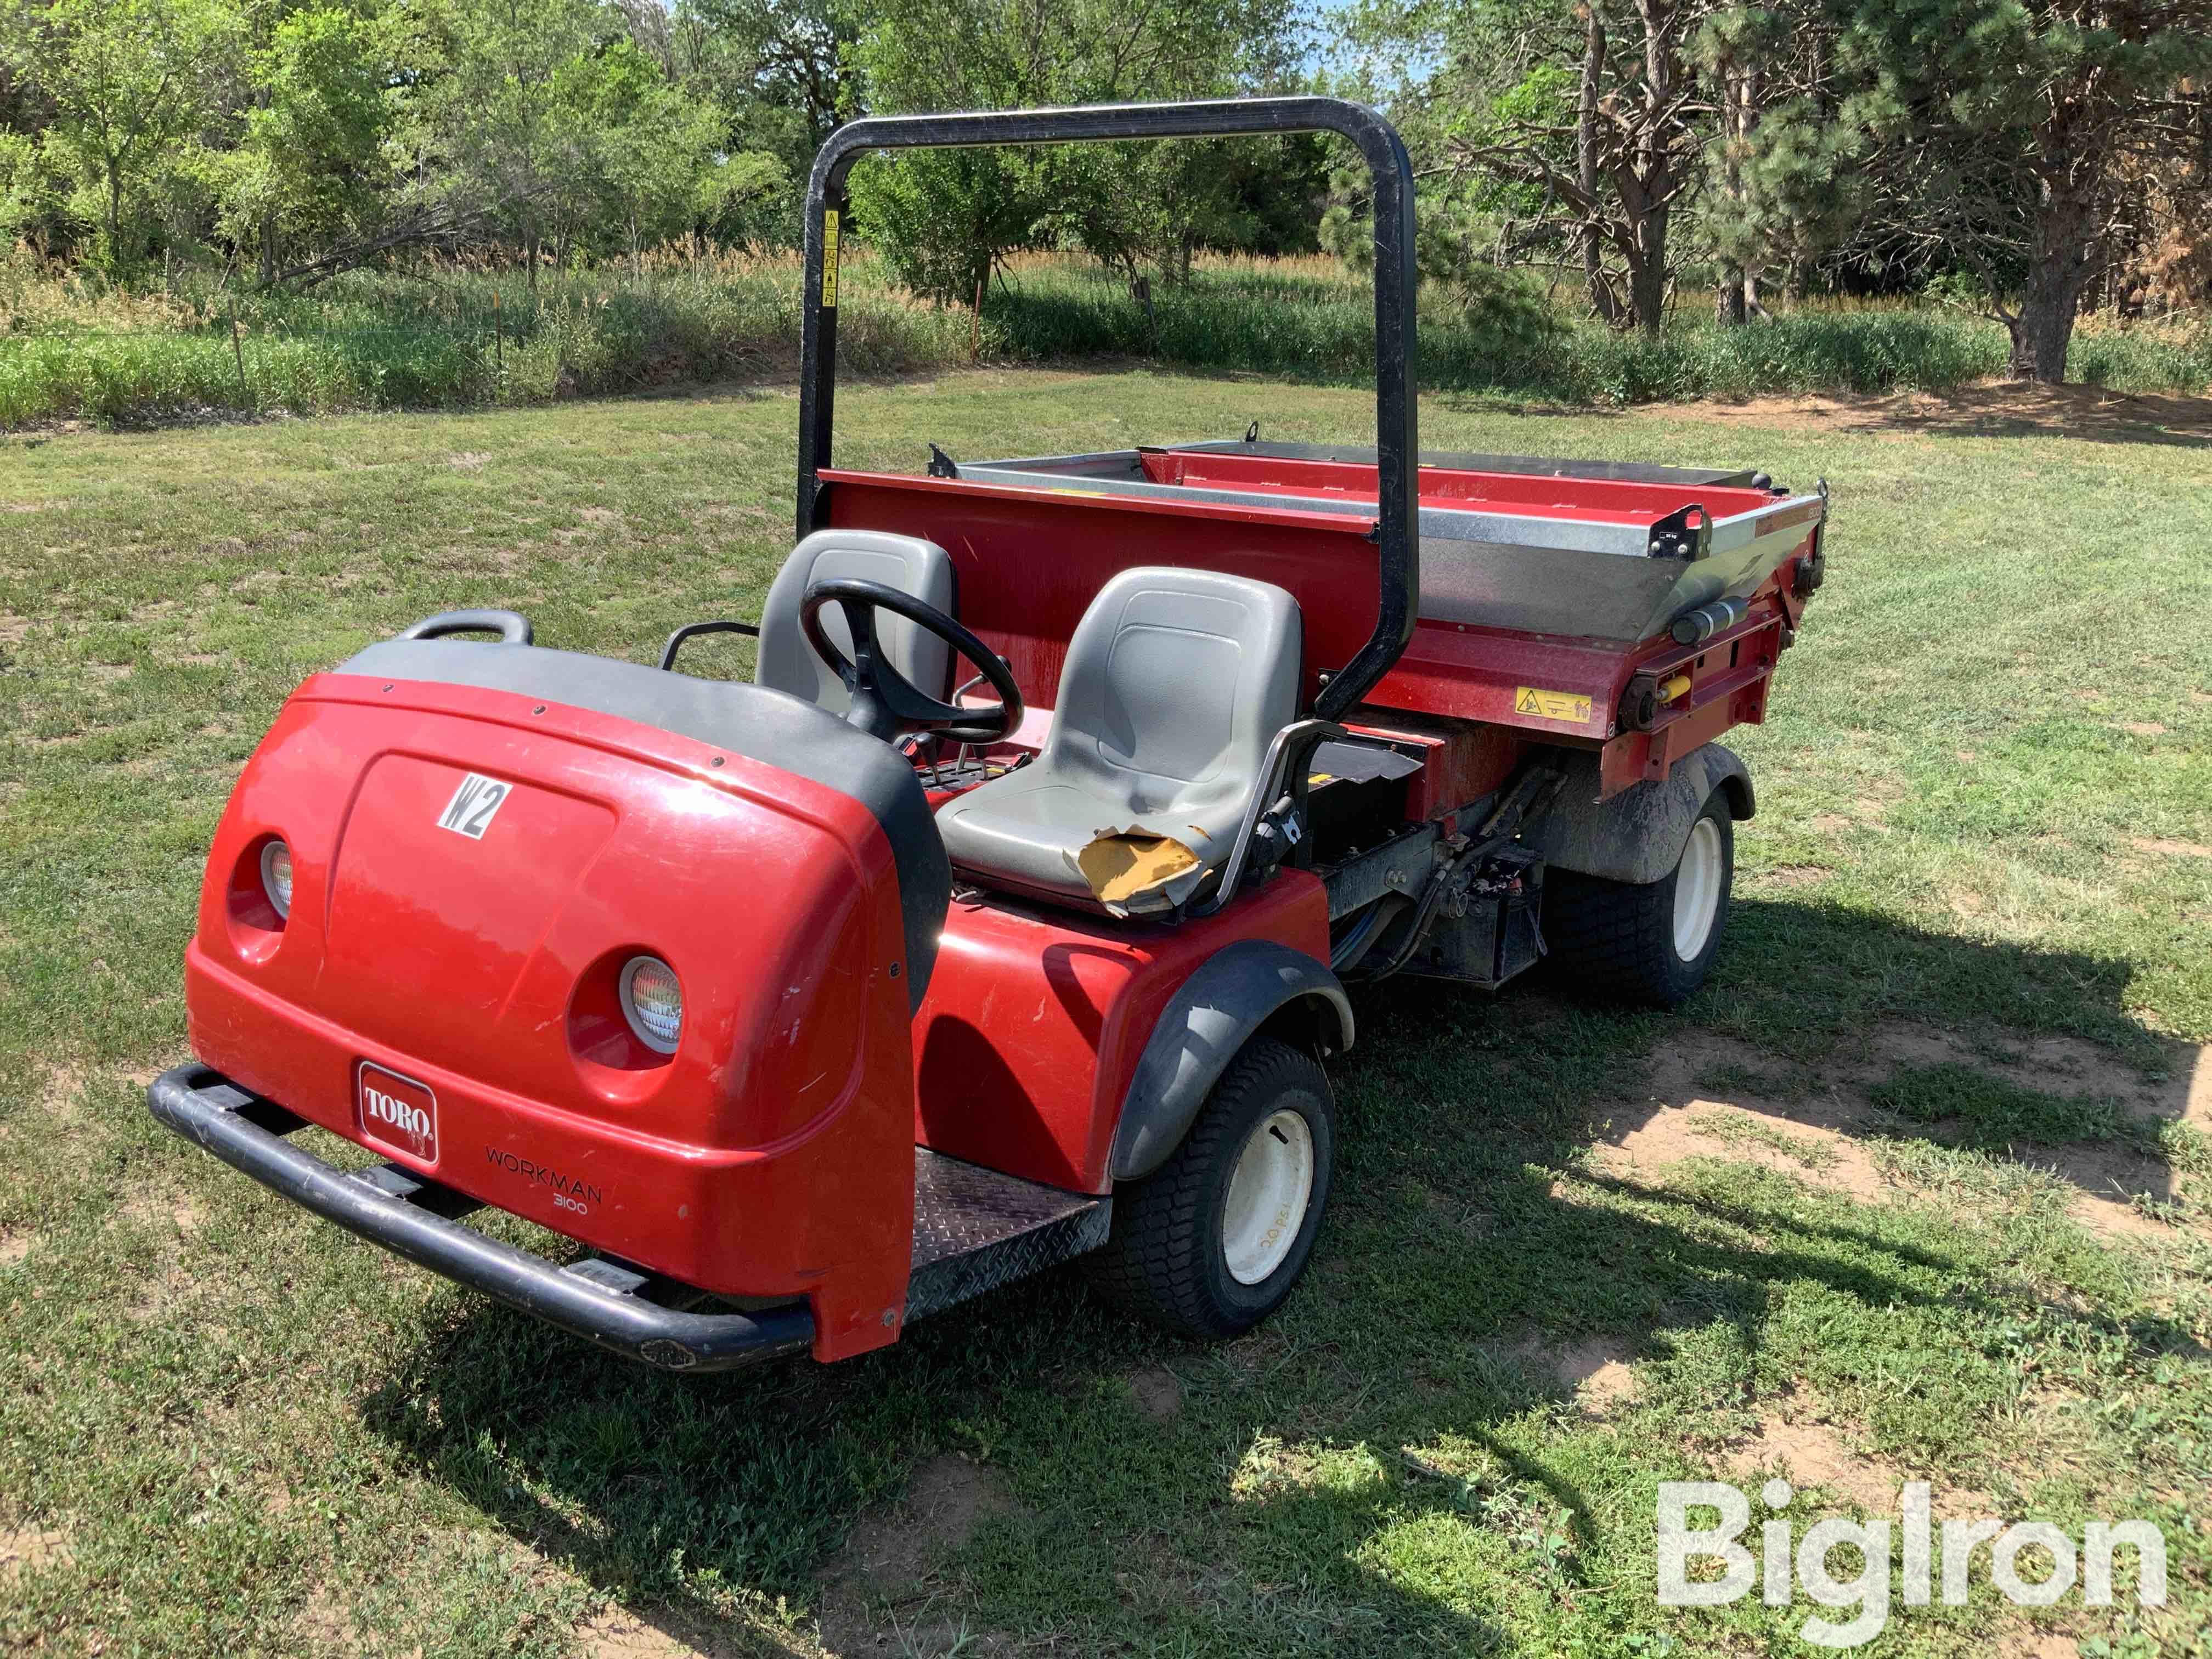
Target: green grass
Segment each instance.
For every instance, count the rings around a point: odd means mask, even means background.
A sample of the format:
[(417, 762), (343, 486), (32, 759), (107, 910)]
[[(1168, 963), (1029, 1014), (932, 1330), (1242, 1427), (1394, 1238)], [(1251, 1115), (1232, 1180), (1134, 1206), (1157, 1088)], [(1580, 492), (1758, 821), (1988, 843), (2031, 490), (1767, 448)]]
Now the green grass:
[[(61, 283), (0, 258), (0, 429), (70, 418), (129, 424), (226, 414), (525, 404), (683, 382), (787, 375), (797, 358), (800, 310), (795, 260), (660, 256), (634, 276), (625, 267), (547, 275), (533, 294), (510, 272), (349, 273), (305, 293), (240, 294), (191, 276), (173, 294), (118, 295), (84, 276)], [(1420, 367), (1425, 386), (1579, 405), (1795, 393), (1946, 390), (2003, 370), (2007, 342), (1996, 323), (1938, 309), (1812, 309), (1743, 329), (1716, 329), (1701, 307), (1687, 303), (1659, 339), (1619, 335), (1580, 318), (1571, 292), (1547, 306), (1533, 288), (1515, 323), (1468, 319), (1431, 295), (1422, 307)], [(1193, 368), (1355, 384), (1371, 377), (1373, 316), (1370, 287), (1328, 258), (1204, 263), (1188, 288), (1159, 287), (1149, 314), (1105, 269), (1069, 258), (1018, 259), (987, 300), (980, 347), (992, 362), (1036, 363), (1117, 356)], [(848, 373), (901, 374), (966, 364), (972, 346), (966, 313), (913, 303), (887, 288), (880, 268), (864, 252), (848, 258), (840, 322), (841, 354)], [(2212, 383), (2212, 332), (2180, 326), (2084, 326), (2069, 363), (2073, 380), (2124, 391), (2202, 390)]]
[[(921, 1325), (896, 1348), (834, 1369), (800, 1361), (721, 1382), (643, 1373), (442, 1284), (320, 1225), (156, 1128), (143, 1080), (183, 1057), (179, 955), (201, 859), (234, 774), (301, 676), (429, 611), (512, 603), (544, 642), (644, 659), (677, 622), (754, 612), (787, 544), (794, 399), (782, 392), (660, 398), (471, 413), (62, 436), (0, 448), (0, 1646), (75, 1654), (549, 1656), (589, 1652), (611, 1601), (709, 1653), (814, 1653), (819, 1617), (878, 1632), (848, 1651), (1395, 1655), (1745, 1653), (1786, 1649), (1804, 1606), (1669, 1612), (1655, 1606), (1652, 1495), (1659, 1480), (1735, 1468), (1762, 1425), (1814, 1425), (1852, 1462), (1979, 1494), (1988, 1514), (2053, 1519), (2145, 1515), (2169, 1540), (2172, 1600), (2163, 1611), (2085, 1611), (2072, 1598), (2033, 1626), (1986, 1590), (1965, 1609), (1897, 1610), (1881, 1654), (1988, 1652), (2037, 1628), (2110, 1645), (2100, 1652), (2202, 1654), (2212, 1647), (2212, 1245), (2202, 1141), (2117, 1116), (2112, 1100), (2172, 1103), (2212, 1042), (2212, 449), (2185, 434), (2081, 422), (2062, 433), (1729, 425), (1661, 410), (1517, 418), (1468, 399), (1431, 399), (1422, 438), (1433, 447), (1757, 465), (1836, 498), (1830, 579), (1783, 665), (1768, 725), (1741, 734), (1761, 811), (1741, 840), (1732, 938), (1711, 986), (1676, 1017), (1621, 1014), (1534, 988), (1494, 999), (1395, 981), (1363, 994), (1359, 1049), (1334, 1068), (1346, 1122), (1336, 1197), (1308, 1285), (1269, 1327), (1218, 1349), (1167, 1343), (1103, 1309), (1068, 1274), (1025, 1285)], [(1358, 392), (1129, 374), (989, 373), (854, 389), (840, 398), (841, 459), (916, 467), (925, 438), (960, 453), (1043, 453), (1240, 429), (1255, 416), (1273, 436), (1357, 438), (1370, 418)], [(1864, 1143), (1896, 1184), (1873, 1202), (1707, 1137), (1697, 1155), (1657, 1168), (1593, 1146), (1647, 1115), (1663, 1048), (1722, 1060), (1695, 1067), (1703, 1088), (1744, 1089), (1781, 1067), (1805, 1101), (1887, 1103), (1887, 1137)], [(925, 1578), (885, 1604), (820, 1577), (878, 1509), (949, 1456), (980, 1468), (1006, 1505), (923, 1552)], [(2146, 1160), (2165, 1183), (2139, 1234), (2093, 1232), (2063, 1175), (2004, 1155), (2012, 1136), (2085, 1142)], [(1632, 1368), (1634, 1392), (1598, 1410), (1577, 1405), (1547, 1371), (1550, 1355), (1601, 1342)], [(1181, 1411), (1140, 1410), (1130, 1379), (1164, 1367), (1181, 1381)]]

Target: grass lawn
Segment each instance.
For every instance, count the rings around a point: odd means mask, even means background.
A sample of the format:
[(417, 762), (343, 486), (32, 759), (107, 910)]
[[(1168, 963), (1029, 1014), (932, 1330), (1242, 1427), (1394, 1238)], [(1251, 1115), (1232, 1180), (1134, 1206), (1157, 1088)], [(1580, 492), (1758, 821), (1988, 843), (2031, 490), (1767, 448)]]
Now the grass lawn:
[[(1347, 1125), (1334, 1208), (1305, 1287), (1267, 1328), (1215, 1350), (1158, 1340), (1057, 1274), (948, 1314), (867, 1359), (687, 1382), (607, 1358), (313, 1222), (152, 1124), (143, 1084), (184, 1054), (179, 968), (207, 842), (235, 772), (296, 680), (433, 610), (512, 603), (550, 643), (645, 659), (681, 620), (755, 611), (788, 542), (794, 398), (733, 391), (611, 404), (9, 441), (0, 467), (0, 1650), (64, 1654), (439, 1655), (1731, 1653), (1790, 1648), (1812, 1606), (1660, 1608), (1652, 1540), (1657, 1481), (1787, 1475), (1800, 1493), (1783, 1518), (1896, 1514), (1899, 1480), (1933, 1481), (1937, 1516), (2157, 1521), (2168, 1541), (2170, 1599), (2029, 1612), (1998, 1599), (1982, 1552), (1967, 1606), (1895, 1610), (1876, 1653), (2205, 1653), (2212, 1645), (2212, 428), (2201, 405), (1936, 404), (1535, 417), (1438, 398), (1423, 414), (1428, 446), (1756, 465), (1835, 492), (1832, 574), (1780, 676), (1769, 726), (1738, 735), (1758, 782), (1729, 946), (1709, 988), (1674, 1018), (1586, 1008), (1535, 985), (1492, 999), (1401, 979), (1364, 994), (1361, 1045), (1334, 1073)], [(848, 391), (840, 459), (918, 469), (929, 439), (963, 456), (1079, 450), (1265, 427), (1272, 438), (1354, 438), (1368, 428), (1360, 393), (1168, 376), (997, 373)]]

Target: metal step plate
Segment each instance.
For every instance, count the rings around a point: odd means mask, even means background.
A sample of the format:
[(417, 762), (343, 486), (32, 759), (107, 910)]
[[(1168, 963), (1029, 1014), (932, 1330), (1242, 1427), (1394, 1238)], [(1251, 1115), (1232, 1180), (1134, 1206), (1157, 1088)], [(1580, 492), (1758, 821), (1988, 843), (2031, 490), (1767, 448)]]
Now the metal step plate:
[(905, 1316), (910, 1322), (999, 1286), (1070, 1259), (1104, 1243), (1110, 1227), (1110, 1200), (1045, 1186), (917, 1147), (912, 1271)]

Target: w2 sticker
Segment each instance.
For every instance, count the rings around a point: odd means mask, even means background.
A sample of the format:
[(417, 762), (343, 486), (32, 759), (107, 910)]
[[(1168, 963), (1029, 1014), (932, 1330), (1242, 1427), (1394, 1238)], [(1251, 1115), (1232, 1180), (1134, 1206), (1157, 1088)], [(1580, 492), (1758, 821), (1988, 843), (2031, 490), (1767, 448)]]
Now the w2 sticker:
[(471, 772), (464, 777), (438, 820), (439, 827), (481, 841), (514, 786)]

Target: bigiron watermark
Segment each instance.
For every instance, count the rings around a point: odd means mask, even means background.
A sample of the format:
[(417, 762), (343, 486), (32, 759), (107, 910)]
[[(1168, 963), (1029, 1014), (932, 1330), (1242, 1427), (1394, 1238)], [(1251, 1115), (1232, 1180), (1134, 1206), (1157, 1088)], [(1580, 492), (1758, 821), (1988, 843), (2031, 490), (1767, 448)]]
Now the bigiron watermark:
[[(1905, 1607), (1965, 1604), (1978, 1563), (1997, 1590), (2017, 1607), (2050, 1607), (2076, 1589), (2085, 1607), (2108, 1607), (2114, 1601), (2115, 1552), (2133, 1552), (2135, 1600), (2142, 1606), (2162, 1607), (2166, 1600), (2166, 1555), (2163, 1534), (2148, 1520), (2089, 1521), (2078, 1540), (2051, 1522), (1933, 1517), (1929, 1482), (1905, 1482), (1897, 1519), (1820, 1518), (1796, 1536), (1796, 1523), (1784, 1514), (1795, 1493), (1788, 1482), (1776, 1478), (1759, 1489), (1770, 1516), (1757, 1528), (1758, 1553), (1740, 1540), (1750, 1525), (1750, 1501), (1744, 1489), (1720, 1481), (1661, 1482), (1657, 1506), (1657, 1600), (1667, 1607), (1722, 1606), (1738, 1601), (1758, 1585), (1767, 1607), (1790, 1607), (1800, 1594), (1822, 1608), (1850, 1610), (1848, 1618), (1808, 1615), (1797, 1633), (1811, 1644), (1843, 1650), (1870, 1641), (1887, 1626), (1893, 1587)], [(1832, 1553), (1848, 1545), (1856, 1553), (1856, 1566), (1843, 1577), (1832, 1570)], [(2021, 1556), (2033, 1547), (2043, 1552), (2042, 1577), (2024, 1577)], [(1693, 1562), (1720, 1563), (1720, 1576), (1691, 1577)], [(1716, 1524), (1691, 1526), (1694, 1510), (1717, 1511)], [(1893, 1533), (1899, 1542), (1898, 1584), (1893, 1585)]]

